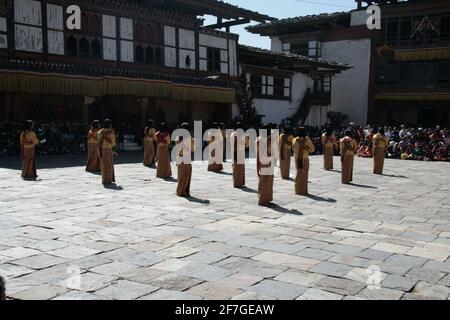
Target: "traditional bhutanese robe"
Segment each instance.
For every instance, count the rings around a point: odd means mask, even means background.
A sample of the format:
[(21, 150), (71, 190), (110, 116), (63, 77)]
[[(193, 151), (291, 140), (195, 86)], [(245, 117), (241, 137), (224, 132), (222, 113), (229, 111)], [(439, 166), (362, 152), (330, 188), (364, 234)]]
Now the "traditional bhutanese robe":
[(384, 136), (379, 133), (373, 136), (373, 150), (374, 164), (373, 173), (376, 174), (382, 175), (383, 173), (384, 163), (386, 151), (386, 149), (388, 145), (388, 139)]
[(156, 135), (157, 143), (158, 147), (157, 152), (158, 161), (157, 166), (157, 171), (156, 176), (163, 179), (172, 177), (171, 165), (170, 163), (169, 146), (171, 141), (170, 136), (167, 132), (158, 132)]
[(222, 128), (220, 130), (222, 134), (223, 141), (222, 148), (223, 148), (222, 152), (223, 162), (226, 162), (226, 158), (227, 156), (226, 152), (227, 142), (226, 144), (227, 138), (227, 130)]
[(146, 128), (144, 131), (144, 156), (143, 165), (146, 166), (152, 166), (154, 163), (155, 154), (155, 150), (154, 143), (156, 139), (156, 132), (154, 128)]
[(209, 152), (208, 165), (208, 171), (215, 172), (219, 172), (223, 170), (223, 137), (220, 135), (222, 134), (220, 130), (213, 130), (208, 133)]
[(293, 140), (294, 155), (296, 162), (297, 173), (295, 180), (295, 193), (298, 195), (308, 195), (308, 187), (309, 165), (309, 155), (315, 151), (315, 147), (309, 137), (302, 138), (298, 137)]
[[(244, 164), (245, 156), (245, 141), (237, 141), (239, 140), (235, 131), (230, 136), (232, 155), (233, 159), (232, 160), (233, 184), (235, 188), (240, 188), (245, 186), (245, 162)], [(238, 158), (239, 159), (238, 155), (239, 153), (244, 155), (242, 163), (238, 163)]]
[(341, 170), (342, 184), (349, 184), (353, 179), (353, 174), (354, 156), (357, 150), (357, 141), (347, 136), (340, 140), (340, 150), (342, 167)]
[(189, 160), (187, 164), (183, 160), (184, 151), (188, 153), (187, 155), (190, 161), (191, 154), (195, 149), (195, 140), (191, 138), (187, 139), (189, 140), (184, 140), (180, 142), (177, 138), (177, 144), (182, 146), (178, 153), (180, 158), (177, 162), (178, 179), (177, 188), (177, 196), (182, 197), (190, 197), (190, 191), (192, 172), (192, 165)]
[(263, 139), (261, 136), (256, 139), (257, 163), (257, 171), (259, 179), (258, 190), (258, 194), (259, 198), (258, 205), (263, 206), (268, 206), (273, 200), (274, 167), (276, 159), (272, 154), (270, 139), (267, 143), (267, 154), (263, 154), (261, 147)]
[(114, 130), (110, 129), (102, 129), (98, 132), (97, 136), (100, 158), (102, 178), (102, 183), (105, 185), (111, 184), (115, 182), (114, 159), (114, 154), (113, 150), (116, 146), (116, 142)]
[(336, 140), (334, 136), (333, 135), (329, 136), (325, 134), (322, 135), (323, 153), (324, 169), (328, 171), (333, 169), (334, 167), (333, 161), (334, 153), (334, 145)]
[(35, 148), (36, 145), (40, 143), (34, 131), (30, 130), (25, 130), (27, 131), (22, 132), (20, 136), (21, 155), (22, 163), (22, 178), (27, 179), (36, 179), (37, 177), (36, 165)]
[(100, 172), (101, 170), (99, 151), (97, 136), (99, 129), (91, 129), (88, 134), (87, 149), (87, 158), (86, 171), (89, 172)]
[(280, 153), (280, 170), (282, 179), (289, 179), (290, 175), (291, 156), (292, 148), (293, 136), (291, 135), (287, 135), (283, 133), (284, 134), (281, 134), (279, 139)]

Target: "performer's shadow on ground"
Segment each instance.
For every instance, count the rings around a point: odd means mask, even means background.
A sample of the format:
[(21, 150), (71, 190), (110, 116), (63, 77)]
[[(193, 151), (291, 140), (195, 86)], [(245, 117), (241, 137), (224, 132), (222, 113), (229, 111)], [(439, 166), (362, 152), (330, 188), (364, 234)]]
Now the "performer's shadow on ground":
[(226, 172), (222, 171), (218, 171), (220, 172), (215, 172), (216, 174), (223, 175), (231, 176), (233, 174), (231, 173)]
[(239, 189), (241, 190), (248, 193), (256, 193), (254, 194), (258, 193), (257, 190), (255, 190), (245, 186), (244, 186), (240, 188)]
[(330, 198), (326, 198), (319, 196), (310, 194), (306, 194), (305, 197), (316, 201), (323, 202), (336, 203), (337, 201), (338, 200)]
[(303, 216), (303, 213), (295, 209), (288, 209), (280, 206), (280, 205), (273, 203), (272, 203), (266, 208), (268, 208), (280, 213), (290, 214), (294, 215)]
[(107, 189), (116, 191), (120, 191), (124, 190), (123, 187), (119, 186), (115, 184), (112, 184), (108, 185), (104, 185), (104, 188)]
[(382, 176), (394, 178), (397, 178), (408, 179), (409, 177), (402, 175), (385, 174), (382, 174)]
[(167, 182), (170, 182), (175, 183), (178, 181), (172, 177), (168, 177), (170, 178), (164, 178), (163, 180)]
[(374, 189), (379, 189), (376, 187), (367, 185), (357, 184), (352, 182), (352, 183), (347, 184), (350, 186), (352, 186), (361, 188)]
[(204, 205), (210, 204), (210, 201), (205, 199), (201, 199), (196, 197), (190, 196), (184, 198), (186, 199), (190, 202), (202, 204), (206, 204)]

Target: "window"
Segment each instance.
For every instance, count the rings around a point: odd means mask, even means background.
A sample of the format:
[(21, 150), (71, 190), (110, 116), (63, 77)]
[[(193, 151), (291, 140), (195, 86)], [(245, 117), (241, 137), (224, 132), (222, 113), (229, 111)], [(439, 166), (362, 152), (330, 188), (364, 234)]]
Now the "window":
[(156, 47), (155, 54), (155, 64), (160, 65), (162, 65), (162, 50), (159, 46), (157, 49)]
[(450, 82), (450, 62), (443, 62), (439, 64), (439, 66), (437, 74), (437, 78), (438, 86), (441, 87), (448, 87), (448, 85)]
[(316, 78), (314, 82), (315, 96), (320, 98), (325, 97), (327, 97), (331, 96), (331, 76), (324, 75), (317, 78)]
[(76, 39), (72, 36), (70, 36), (67, 40), (67, 52), (69, 56), (77, 56), (77, 43)]
[(262, 78), (261, 85), (262, 83), (262, 95), (273, 96), (274, 94), (274, 77), (272, 76), (263, 75)]
[(153, 43), (153, 27), (152, 29), (151, 25), (148, 25), (145, 30), (144, 34), (144, 38), (145, 42), (149, 43)]
[(82, 38), (79, 42), (79, 46), (80, 54), (81, 57), (89, 57), (89, 43), (87, 39), (86, 38)]
[(207, 50), (207, 70), (213, 72), (221, 72), (221, 54), (220, 49), (208, 47)]
[(143, 47), (141, 45), (137, 45), (135, 49), (135, 61), (139, 63), (144, 63), (144, 54)]
[(291, 79), (289, 78), (284, 78), (284, 89), (283, 96), (289, 98), (290, 98), (291, 94)]
[(100, 17), (96, 14), (90, 14), (88, 17), (89, 22), (88, 27), (89, 28), (88, 31), (89, 34), (97, 36), (100, 35), (100, 29), (101, 31), (100, 24)]
[(153, 30), (153, 43), (156, 44), (163, 44), (163, 40), (162, 31), (161, 27), (158, 25), (154, 25)]
[(91, 48), (91, 54), (92, 58), (100, 59), (101, 57), (101, 49), (100, 42), (96, 39), (92, 41)]
[(154, 55), (153, 48), (150, 46), (146, 48), (145, 57), (146, 63), (149, 64), (154, 64)]
[(290, 43), (283, 43), (282, 46), (282, 52), (286, 52), (289, 53), (291, 48), (291, 47)]
[(446, 39), (450, 39), (450, 14), (449, 14), (445, 16), (442, 16), (440, 29), (441, 37)]
[(321, 42), (319, 41), (309, 41), (308, 48), (308, 56), (311, 57), (320, 57), (321, 55)]
[(251, 74), (251, 88), (253, 96), (258, 97), (260, 97), (262, 94), (262, 77), (259, 75), (255, 74)]
[(297, 43), (291, 44), (291, 51), (289, 52), (300, 55), (307, 56), (309, 52), (309, 42), (299, 42), (301, 43)]
[(398, 37), (399, 29), (399, 20), (397, 19), (393, 19), (395, 20), (389, 20), (387, 26), (387, 41), (397, 41)]
[(138, 23), (135, 24), (135, 40), (138, 42), (144, 42), (143, 28), (142, 24), (138, 22)]
[(411, 36), (412, 28), (412, 23), (411, 18), (408, 18), (400, 20), (400, 40), (409, 40)]
[(189, 55), (187, 55), (185, 59), (185, 63), (186, 67), (190, 68), (191, 64), (191, 59)]

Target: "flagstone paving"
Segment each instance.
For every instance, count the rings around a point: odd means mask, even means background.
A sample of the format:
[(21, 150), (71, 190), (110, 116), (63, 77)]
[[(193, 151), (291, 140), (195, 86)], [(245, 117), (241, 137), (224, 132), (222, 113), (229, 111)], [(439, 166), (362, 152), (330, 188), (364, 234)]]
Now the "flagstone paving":
[[(371, 159), (356, 159), (354, 185), (341, 185), (339, 171), (326, 172), (321, 168), (322, 157), (311, 157), (310, 197), (295, 196), (293, 182), (275, 178), (274, 205), (268, 208), (257, 207), (257, 180), (253, 161), (247, 167), (247, 189), (233, 189), (230, 162), (226, 163), (224, 174), (207, 173), (205, 163), (194, 162), (191, 199), (175, 197), (176, 182), (155, 179), (155, 170), (142, 167), (139, 154), (123, 154), (117, 160), (121, 163), (116, 166), (117, 188), (103, 188), (100, 176), (87, 173), (83, 169), (84, 156), (38, 157), (39, 181), (21, 181), (17, 158), (0, 158), (0, 274), (7, 278), (7, 296), (18, 299), (322, 299), (450, 299), (450, 163), (433, 163), (387, 160), (385, 176), (371, 175)], [(335, 158), (336, 170), (340, 169), (339, 158)]]

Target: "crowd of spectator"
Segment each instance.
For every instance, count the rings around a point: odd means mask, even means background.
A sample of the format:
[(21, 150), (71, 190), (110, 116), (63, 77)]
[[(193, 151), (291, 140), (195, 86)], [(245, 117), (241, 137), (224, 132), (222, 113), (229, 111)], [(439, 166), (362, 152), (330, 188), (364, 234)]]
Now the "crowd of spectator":
[[(408, 127), (404, 125), (398, 127), (385, 127), (385, 134), (389, 142), (387, 153), (388, 158), (408, 160), (441, 161), (450, 161), (450, 131), (446, 128), (437, 127), (432, 128)], [(46, 139), (47, 143), (38, 148), (37, 153), (41, 155), (85, 153), (88, 128), (87, 124), (60, 122), (53, 122), (48, 124), (35, 123), (35, 131), (39, 139)], [(0, 156), (9, 155), (19, 155), (19, 137), (23, 125), (16, 123), (0, 123)], [(377, 129), (369, 125), (363, 126), (349, 125), (358, 144), (358, 157), (372, 157), (372, 139)], [(141, 143), (140, 130), (134, 126), (122, 124), (116, 127), (116, 132), (119, 144), (123, 144), (123, 135), (128, 134), (136, 136), (136, 142)], [(322, 154), (321, 136), (327, 127), (307, 127), (309, 135), (316, 147), (315, 154)], [(233, 128), (234, 123), (203, 123), (204, 130), (215, 127), (228, 128)], [(344, 136), (347, 125), (333, 130), (337, 141)], [(337, 144), (335, 150), (337, 156), (339, 148)]]
[[(388, 158), (407, 160), (434, 161), (450, 161), (450, 131), (446, 128), (441, 128), (439, 125), (433, 128), (409, 127), (403, 125), (399, 127), (385, 127), (385, 135), (389, 142), (386, 154)], [(365, 126), (356, 126), (352, 125), (351, 128), (354, 137), (358, 143), (358, 151), (357, 153), (359, 157), (372, 157), (373, 137), (378, 129), (369, 125)], [(318, 148), (320, 153), (321, 145), (320, 136), (324, 129), (318, 130), (314, 127), (310, 132), (314, 142)], [(344, 127), (334, 131), (337, 139), (342, 138), (347, 127)]]

